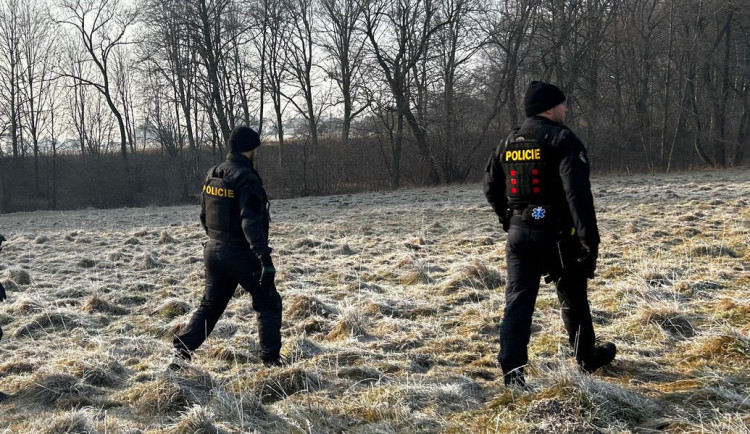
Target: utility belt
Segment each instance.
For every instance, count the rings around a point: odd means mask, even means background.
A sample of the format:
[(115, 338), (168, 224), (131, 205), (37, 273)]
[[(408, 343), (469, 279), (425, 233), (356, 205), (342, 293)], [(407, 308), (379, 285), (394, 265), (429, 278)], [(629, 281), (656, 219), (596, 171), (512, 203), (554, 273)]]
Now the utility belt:
[(553, 205), (547, 205), (530, 204), (525, 207), (519, 209), (513, 208), (511, 214), (511, 225), (527, 227), (548, 230), (559, 230), (561, 226), (561, 218)]
[(208, 228), (208, 235), (210, 239), (218, 241), (227, 243), (231, 243), (250, 246), (246, 239), (243, 233), (236, 233), (220, 231)]

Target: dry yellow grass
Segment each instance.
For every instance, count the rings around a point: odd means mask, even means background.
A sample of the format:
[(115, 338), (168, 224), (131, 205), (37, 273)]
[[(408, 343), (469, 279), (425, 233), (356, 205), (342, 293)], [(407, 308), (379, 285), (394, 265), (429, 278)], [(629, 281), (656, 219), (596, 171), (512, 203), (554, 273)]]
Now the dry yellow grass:
[(264, 368), (258, 359), (255, 317), (249, 296), (238, 290), (214, 333), (184, 372), (167, 373), (171, 337), (183, 327), (202, 295), (202, 232), (197, 223), (197, 207), (182, 207), (25, 213), (0, 216), (0, 231), (9, 239), (0, 257), (0, 278), (10, 298), (0, 305), (0, 323), (7, 334), (0, 344), (0, 390), (13, 395), (0, 405), (0, 433), (117, 433), (460, 432), (545, 433), (704, 432), (747, 433), (750, 420), (750, 266), (750, 175), (745, 171), (715, 171), (663, 176), (594, 178), (593, 182), (603, 241), (597, 279), (591, 283), (590, 296), (598, 336), (618, 344), (618, 360), (594, 376), (579, 373), (570, 356), (553, 287), (542, 284), (530, 342), (529, 392), (504, 389), (495, 360), (505, 281), (504, 235), (476, 185), (275, 201), (272, 240), (285, 305), (282, 350), (292, 365), (282, 368)]

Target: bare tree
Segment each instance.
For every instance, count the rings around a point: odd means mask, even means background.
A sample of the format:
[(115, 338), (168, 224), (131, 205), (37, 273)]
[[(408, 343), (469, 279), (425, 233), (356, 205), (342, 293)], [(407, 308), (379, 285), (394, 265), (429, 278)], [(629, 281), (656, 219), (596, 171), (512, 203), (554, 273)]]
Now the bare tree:
[(174, 90), (173, 85), (157, 71), (151, 71), (147, 76), (144, 88), (150, 90), (149, 97), (146, 102), (146, 117), (145, 128), (152, 134), (159, 145), (162, 155), (167, 157), (171, 167), (177, 166), (177, 175), (181, 189), (182, 199), (188, 199), (190, 192), (190, 176), (185, 167), (184, 149), (185, 145), (185, 134), (180, 124), (182, 114), (177, 99), (169, 100), (160, 96), (165, 95)]
[(32, 144), (34, 164), (34, 190), (37, 196), (40, 192), (39, 160), (40, 156), (40, 135), (49, 117), (49, 106), (52, 64), (55, 59), (53, 58), (54, 42), (51, 25), (46, 13), (35, 0), (24, 0), (19, 4), (21, 17), (20, 36), (21, 55), (23, 68), (21, 79), (20, 95), (26, 125)]
[[(82, 159), (86, 154), (86, 144), (88, 140), (86, 134), (87, 130), (86, 121), (86, 111), (88, 96), (87, 87), (81, 84), (77, 80), (73, 80), (69, 86), (70, 90), (68, 101), (68, 113), (70, 114), (72, 126), (77, 137), (77, 141), (80, 147), (80, 154)], [(73, 59), (70, 67), (74, 75), (81, 76), (85, 73), (85, 69), (81, 63)]]
[(268, 0), (261, 0), (253, 4), (249, 9), (250, 14), (255, 20), (249, 28), (250, 39), (257, 56), (257, 63), (256, 76), (258, 96), (258, 134), (263, 134), (265, 112), (266, 80), (266, 64), (269, 44), (267, 32), (271, 24), (268, 10), (270, 6)]
[(714, 44), (719, 54), (719, 62), (714, 63), (716, 67), (716, 89), (714, 93), (713, 104), (713, 145), (714, 163), (720, 167), (726, 167), (727, 161), (727, 138), (726, 123), (730, 84), (731, 55), (732, 33), (734, 11), (730, 8), (721, 10), (721, 14), (717, 19), (717, 26), (718, 30), (716, 39), (718, 43)]
[(225, 79), (222, 69), (222, 63), (227, 53), (225, 46), (227, 39), (226, 28), (223, 24), (226, 17), (236, 12), (232, 0), (200, 0), (193, 2), (189, 2), (188, 10), (190, 34), (194, 42), (194, 46), (205, 75), (206, 87), (203, 91), (211, 115), (210, 117), (212, 128), (220, 146), (228, 139), (232, 126), (232, 117), (228, 115), (227, 102), (222, 84)]
[(694, 39), (702, 52), (690, 56), (687, 75), (687, 98), (689, 102), (690, 117), (693, 129), (693, 148), (698, 156), (704, 163), (714, 167), (718, 165), (704, 148), (704, 135), (706, 124), (705, 119), (709, 120), (708, 125), (710, 131), (712, 122), (712, 112), (705, 107), (701, 92), (705, 92), (708, 101), (715, 101), (715, 92), (711, 78), (712, 67), (711, 60), (715, 51), (721, 40), (720, 36), (715, 39), (709, 34), (711, 25), (710, 16), (710, 4), (705, 6), (703, 1), (699, 1), (697, 9), (688, 13), (685, 28), (685, 39)]
[(283, 96), (282, 89), (288, 79), (287, 63), (284, 42), (288, 36), (288, 12), (280, 0), (261, 0), (258, 13), (261, 23), (260, 27), (263, 31), (264, 37), (262, 41), (262, 75), (265, 85), (263, 89), (269, 93), (273, 104), (278, 148), (280, 166), (284, 167), (284, 113), (286, 104)]
[(0, 4), (0, 42), (2, 46), (0, 52), (0, 81), (3, 110), (7, 118), (6, 123), (8, 127), (11, 142), (12, 156), (15, 160), (23, 152), (20, 140), (21, 129), (20, 108), (20, 83), (22, 74), (21, 55), (21, 10), (19, 0), (3, 0)]
[[(315, 1), (311, 0), (290, 0), (288, 6), (291, 35), (286, 41), (285, 49), (291, 74), (293, 78), (289, 85), (297, 92), (285, 96), (306, 121), (308, 128), (312, 148), (318, 148), (318, 128), (321, 106), (316, 106), (315, 97), (315, 85), (313, 76), (314, 56), (314, 33), (313, 26)], [(304, 102), (301, 106), (296, 100), (300, 96)]]
[[(730, 162), (735, 166), (740, 166), (743, 162), (746, 150), (750, 144), (750, 25), (746, 21), (745, 25), (741, 25), (739, 29), (740, 36), (740, 40), (744, 42), (738, 50), (738, 57), (737, 62), (740, 66), (738, 74), (739, 77), (736, 89), (737, 96), (740, 101), (739, 106), (740, 118), (738, 122), (736, 139), (734, 148), (731, 153), (731, 158)], [(749, 14), (745, 10), (745, 16), (747, 20)]]
[(382, 156), (389, 173), (391, 184), (391, 188), (396, 189), (401, 185), (402, 170), (401, 167), (404, 136), (404, 115), (398, 111), (394, 102), (389, 92), (381, 90), (372, 92), (370, 98), (371, 102), (370, 107), (374, 117), (377, 121), (376, 131), (375, 133)]
[[(158, 74), (171, 85), (171, 93), (181, 112), (176, 119), (179, 129), (184, 128), (188, 143), (190, 160), (189, 165), (191, 173), (195, 178), (199, 174), (197, 153), (198, 144), (196, 119), (197, 113), (193, 106), (197, 104), (196, 89), (197, 61), (194, 47), (194, 39), (190, 37), (188, 23), (185, 17), (186, 11), (186, 3), (178, 0), (163, 1), (154, 0), (147, 3), (146, 21), (148, 32), (141, 47), (142, 51), (141, 57), (145, 62), (145, 74), (148, 78), (153, 71)], [(146, 83), (152, 82), (154, 78), (149, 78)]]
[(446, 24), (435, 20), (436, 6), (431, 0), (363, 0), (363, 19), (364, 30), (369, 40), (371, 53), (380, 67), (396, 103), (397, 110), (403, 115), (415, 139), (420, 155), (427, 165), (429, 182), (435, 184), (440, 183), (441, 175), (428, 145), (426, 128), (414, 114), (409, 96), (412, 71), (427, 53), (428, 43), (435, 32)]
[(488, 37), (479, 26), (480, 3), (474, 0), (443, 0), (439, 2), (438, 18), (448, 23), (436, 33), (434, 46), (436, 70), (436, 81), (439, 95), (434, 104), (437, 108), (435, 117), (441, 121), (437, 129), (440, 136), (437, 144), (438, 158), (445, 181), (451, 183), (465, 180), (471, 167), (470, 158), (477, 148), (468, 146), (470, 134), (462, 125), (473, 125), (470, 118), (475, 113), (467, 107), (462, 105), (459, 100), (467, 100), (466, 96), (471, 94), (469, 86), (471, 86), (469, 63), (483, 46)]
[(530, 42), (537, 33), (539, 0), (515, 0), (501, 3), (497, 8), (490, 8), (484, 21), (489, 37), (486, 53), (486, 59), (497, 73), (497, 83), (493, 86), (496, 90), (493, 97), (493, 108), (489, 113), (495, 117), (502, 106), (507, 106), (510, 127), (514, 127), (519, 125), (518, 111), (519, 105), (517, 100), (519, 75), (523, 72), (522, 68), (534, 47)]
[(656, 148), (651, 131), (651, 117), (648, 112), (653, 78), (652, 69), (656, 58), (653, 54), (655, 41), (657, 37), (657, 29), (661, 28), (668, 15), (662, 8), (659, 1), (645, 0), (639, 0), (631, 4), (632, 9), (625, 12), (635, 16), (637, 25), (630, 29), (633, 35), (630, 44), (623, 45), (629, 53), (631, 61), (626, 63), (626, 70), (630, 69), (630, 85), (633, 90), (633, 94), (638, 134), (638, 138), (650, 171), (654, 170)]
[(135, 154), (137, 145), (136, 120), (135, 116), (136, 112), (134, 91), (136, 91), (134, 82), (135, 80), (136, 69), (130, 65), (134, 63), (131, 57), (131, 53), (121, 50), (113, 56), (113, 78), (118, 104), (122, 109), (122, 115), (126, 132), (127, 142), (131, 153)]
[(240, 108), (234, 112), (237, 117), (237, 112), (241, 113), (241, 121), (246, 125), (251, 125), (259, 122), (254, 114), (259, 107), (258, 103), (253, 101), (252, 92), (259, 90), (260, 86), (254, 80), (259, 74), (260, 68), (255, 65), (252, 50), (255, 46), (251, 43), (258, 33), (251, 30), (258, 24), (252, 20), (245, 18), (246, 14), (242, 8), (243, 13), (239, 13), (232, 16), (228, 24), (231, 42), (229, 45), (230, 53), (227, 57), (227, 74), (229, 78), (228, 87), (233, 88), (233, 94)]
[(358, 29), (358, 23), (362, 13), (362, 3), (346, 0), (321, 0), (321, 8), (320, 13), (324, 35), (323, 40), (321, 44), (330, 57), (331, 63), (327, 70), (328, 77), (335, 81), (341, 93), (342, 116), (341, 139), (344, 146), (348, 145), (352, 121), (368, 107), (367, 95), (362, 74), (364, 51), (366, 39), (360, 36)]
[(44, 123), (47, 129), (51, 151), (51, 167), (48, 173), (48, 178), (51, 185), (51, 191), (48, 196), (49, 207), (54, 210), (58, 208), (58, 193), (59, 181), (57, 163), (58, 165), (58, 151), (59, 145), (58, 141), (59, 121), (56, 125), (57, 113), (64, 104), (64, 88), (60, 80), (52, 80), (48, 89), (50, 98), (46, 99), (46, 103), (44, 108), (48, 114), (48, 118), (49, 122)]
[(126, 177), (129, 173), (130, 169), (128, 161), (128, 143), (125, 122), (121, 113), (121, 108), (117, 106), (111, 84), (113, 69), (111, 63), (113, 52), (123, 45), (129, 43), (126, 35), (129, 28), (135, 23), (137, 16), (137, 10), (132, 7), (128, 8), (119, 0), (62, 0), (59, 5), (63, 15), (58, 22), (73, 29), (77, 35), (78, 41), (83, 47), (86, 57), (83, 62), (91, 62), (98, 75), (97, 79), (90, 79), (64, 71), (62, 75), (69, 76), (81, 84), (93, 87), (105, 98), (107, 104), (119, 127), (120, 139), (120, 150), (124, 164)]

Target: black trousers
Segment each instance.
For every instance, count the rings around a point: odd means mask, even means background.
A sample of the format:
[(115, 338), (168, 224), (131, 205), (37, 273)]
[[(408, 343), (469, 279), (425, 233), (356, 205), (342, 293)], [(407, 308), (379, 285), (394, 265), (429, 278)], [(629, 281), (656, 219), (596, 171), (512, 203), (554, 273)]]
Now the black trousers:
[(560, 253), (554, 232), (530, 227), (518, 222), (519, 217), (513, 217), (509, 230), (506, 247), (507, 269), (506, 303), (501, 329), (501, 348), (498, 358), (499, 363), (504, 373), (523, 367), (528, 361), (527, 347), (529, 342), (532, 317), (541, 277), (551, 272), (559, 277), (556, 282), (556, 292), (561, 305), (561, 313), (563, 322), (568, 334), (570, 344), (575, 349), (577, 360), (584, 360), (592, 356), (595, 342), (595, 337), (587, 295), (587, 279), (578, 267), (570, 266), (562, 269), (560, 255), (576, 256), (578, 252), (566, 247)]
[(278, 356), (281, 345), (281, 334), (282, 306), (281, 297), (274, 287), (271, 292), (261, 290), (259, 283), (261, 268), (260, 262), (247, 245), (209, 240), (204, 247), (205, 276), (206, 282), (204, 295), (198, 308), (194, 313), (184, 333), (173, 340), (176, 349), (191, 352), (197, 349), (210, 335), (233, 295), (238, 284), (242, 286), (252, 297), (252, 304), (258, 323), (260, 354), (262, 360), (273, 360)]

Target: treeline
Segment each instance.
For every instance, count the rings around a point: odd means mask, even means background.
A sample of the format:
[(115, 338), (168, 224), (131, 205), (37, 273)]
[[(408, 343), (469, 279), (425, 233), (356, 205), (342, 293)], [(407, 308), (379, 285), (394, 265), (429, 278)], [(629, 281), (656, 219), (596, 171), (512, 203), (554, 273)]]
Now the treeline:
[(478, 180), (490, 149), (523, 119), (523, 93), (529, 81), (543, 78), (566, 91), (570, 111), (568, 123), (589, 147), (595, 171), (652, 171), (742, 165), (750, 131), (750, 14), (745, 1), (693, 0), (291, 0), (0, 0), (0, 212), (25, 209), (91, 206), (127, 206), (183, 202), (195, 197), (207, 166), (223, 157), (225, 140), (234, 125), (245, 124), (260, 130), (266, 143), (258, 160), (271, 194), (280, 197)]

